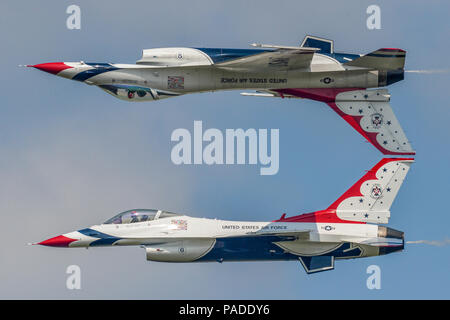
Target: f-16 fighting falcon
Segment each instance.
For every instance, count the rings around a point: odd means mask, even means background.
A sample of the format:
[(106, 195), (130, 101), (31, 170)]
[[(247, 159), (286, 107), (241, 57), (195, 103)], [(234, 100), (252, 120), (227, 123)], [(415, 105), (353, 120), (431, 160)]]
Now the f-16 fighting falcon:
[(128, 101), (150, 101), (192, 93), (222, 90), (249, 89), (258, 90), (255, 92), (241, 94), (249, 96), (292, 98), (305, 98), (324, 102), (385, 155), (411, 155), (415, 154), (389, 104), (390, 95), (386, 89), (366, 89), (384, 87), (404, 79), (405, 50), (391, 48), (383, 48), (365, 55), (334, 52), (334, 41), (311, 36), (306, 36), (300, 46), (285, 46), (254, 44), (255, 49), (187, 48), (176, 47), (148, 49), (143, 50), (142, 58), (134, 64), (91, 63), (83, 62), (60, 62), (44, 63), (30, 66), (66, 78), (97, 86), (117, 98)]
[(278, 219), (270, 222), (258, 222), (228, 221), (193, 217), (159, 210), (137, 209), (126, 211), (115, 216), (102, 224), (57, 236), (39, 243), (40, 245), (57, 247), (140, 246), (145, 249), (147, 260), (165, 262), (204, 262), (286, 260), (299, 260), (307, 273), (332, 270), (336, 259), (348, 259), (382, 255), (404, 249), (404, 233), (388, 227), (376, 225), (389, 223), (390, 208), (405, 178), (413, 159), (409, 158), (384, 158), (349, 189), (325, 210), (289, 217), (284, 214)]

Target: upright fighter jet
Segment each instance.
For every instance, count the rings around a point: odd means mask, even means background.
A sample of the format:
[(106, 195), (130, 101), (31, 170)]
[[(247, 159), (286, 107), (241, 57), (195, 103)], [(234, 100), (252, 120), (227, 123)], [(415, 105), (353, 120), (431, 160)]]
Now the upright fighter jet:
[(160, 48), (143, 50), (142, 58), (134, 64), (91, 63), (83, 62), (57, 62), (37, 64), (29, 66), (66, 78), (97, 86), (115, 97), (128, 101), (150, 101), (192, 93), (222, 90), (249, 89), (258, 90), (255, 92), (242, 94), (248, 96), (279, 97), (284, 98), (306, 98), (324, 102), (385, 155), (411, 155), (415, 154), (389, 104), (390, 95), (386, 89), (366, 89), (384, 87), (404, 79), (405, 51), (401, 49), (383, 48), (365, 55), (334, 52), (334, 41), (311, 36), (306, 36), (300, 46), (286, 46), (255, 44), (253, 49), (193, 48)]
[(348, 259), (382, 255), (404, 249), (404, 232), (376, 224), (387, 224), (390, 216), (390, 208), (414, 159), (408, 158), (384, 158), (325, 210), (289, 217), (284, 214), (278, 219), (268, 222), (229, 221), (192, 217), (160, 210), (136, 209), (123, 212), (113, 217), (102, 224), (50, 238), (36, 244), (54, 247), (138, 246), (145, 248), (147, 260), (163, 262), (207, 262), (285, 260), (295, 260), (300, 262), (308, 274), (333, 269), (336, 259)]

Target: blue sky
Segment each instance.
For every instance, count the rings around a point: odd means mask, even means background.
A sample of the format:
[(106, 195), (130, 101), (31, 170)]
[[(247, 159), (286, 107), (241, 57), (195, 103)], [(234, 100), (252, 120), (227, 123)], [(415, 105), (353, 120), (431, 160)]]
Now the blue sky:
[[(449, 2), (445, 1), (316, 1), (306, 4), (299, 1), (71, 1), (28, 2), (7, 0), (0, 3), (1, 68), (2, 97), (0, 124), (0, 213), (2, 220), (0, 278), (0, 298), (225, 299), (336, 299), (449, 298), (450, 247), (409, 245), (404, 252), (380, 257), (338, 262), (334, 271), (308, 276), (297, 262), (261, 262), (210, 264), (170, 264), (146, 262), (144, 249), (132, 247), (62, 250), (25, 244), (102, 222), (118, 212), (137, 207), (158, 208), (200, 217), (264, 221), (277, 218), (284, 212), (290, 215), (324, 209), (364, 173), (382, 158), (381, 154), (325, 105), (309, 100), (289, 100), (242, 97), (238, 91), (197, 94), (155, 102), (132, 104), (118, 100), (96, 88), (59, 78), (17, 65), (59, 61), (79, 61), (135, 63), (144, 48), (174, 46), (247, 48), (249, 43), (258, 42), (297, 46), (306, 33), (334, 39), (336, 52), (366, 53), (385, 46), (407, 49), (406, 69), (448, 69)], [(416, 160), (392, 208), (391, 227), (404, 231), (408, 240), (442, 240), (450, 237), (447, 203), (450, 174), (450, 109), (448, 103), (449, 74), (422, 75), (408, 73), (405, 80), (390, 87), (392, 107), (417, 152)], [(202, 120), (205, 128), (278, 128), (280, 132), (280, 170), (276, 176), (260, 176), (258, 166), (175, 166), (170, 159), (172, 130), (179, 128), (193, 129), (193, 120)], [(72, 264), (80, 265), (82, 273), (82, 290), (67, 290), (65, 269)], [(81, 30), (67, 30), (65, 10), (71, 3), (81, 6)], [(367, 30), (365, 10), (372, 3), (381, 7), (381, 30)], [(366, 268), (373, 264), (380, 266), (382, 273), (382, 290), (368, 290)]]

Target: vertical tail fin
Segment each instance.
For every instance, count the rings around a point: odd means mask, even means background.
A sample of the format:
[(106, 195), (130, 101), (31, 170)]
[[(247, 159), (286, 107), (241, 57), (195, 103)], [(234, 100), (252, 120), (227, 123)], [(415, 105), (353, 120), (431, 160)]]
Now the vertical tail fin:
[(415, 160), (412, 158), (384, 158), (370, 170), (331, 205), (327, 209), (286, 218), (284, 215), (274, 222), (294, 222), (317, 223), (377, 223), (381, 224), (388, 223), (390, 215), (390, 208), (409, 170), (410, 166)]
[(409, 170), (410, 166), (415, 160), (411, 158), (384, 158), (370, 170), (330, 206), (326, 211), (335, 210), (336, 214), (340, 219), (345, 220), (378, 223), (387, 223), (390, 216), (390, 208)]

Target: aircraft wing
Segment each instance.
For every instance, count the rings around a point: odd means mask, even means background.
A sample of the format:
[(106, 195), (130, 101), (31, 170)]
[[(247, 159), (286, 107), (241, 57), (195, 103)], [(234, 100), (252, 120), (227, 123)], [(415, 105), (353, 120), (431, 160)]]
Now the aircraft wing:
[(313, 56), (316, 49), (312, 48), (290, 47), (278, 47), (272, 51), (267, 51), (248, 56), (214, 64), (216, 67), (226, 69), (232, 71), (265, 72), (284, 71), (289, 70), (309, 68)]
[(386, 155), (414, 155), (415, 153), (392, 109), (390, 103), (390, 95), (387, 89), (366, 90), (344, 89), (275, 89), (264, 92), (257, 92), (256, 94), (244, 93), (244, 95), (252, 95), (268, 97), (294, 98), (305, 98), (323, 102), (328, 105), (340, 116), (372, 144), (381, 152)]

